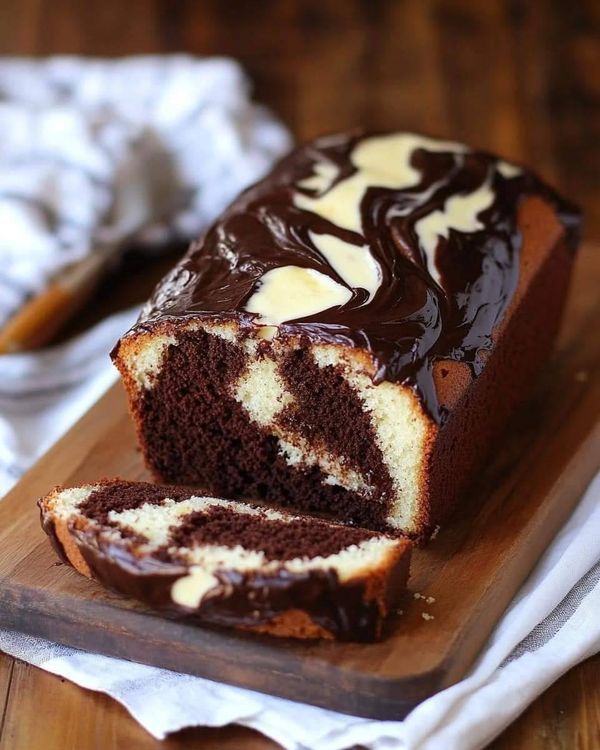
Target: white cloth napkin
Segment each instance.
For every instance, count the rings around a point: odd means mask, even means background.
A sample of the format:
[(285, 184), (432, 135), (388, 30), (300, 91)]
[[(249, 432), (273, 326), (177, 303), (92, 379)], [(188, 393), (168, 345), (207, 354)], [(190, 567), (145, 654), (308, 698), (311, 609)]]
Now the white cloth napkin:
[[(25, 471), (84, 413), (88, 410), (117, 378), (117, 372), (110, 362), (108, 353), (119, 337), (136, 320), (138, 310), (129, 310), (106, 319), (89, 332), (63, 345), (46, 349), (40, 352), (0, 355), (0, 499)], [(50, 487), (53, 480), (48, 478)]]
[(55, 272), (93, 252), (111, 254), (112, 249), (133, 236), (144, 244), (197, 235), (243, 187), (258, 179), (291, 145), (288, 131), (264, 109), (249, 101), (247, 80), (237, 63), (225, 58), (195, 58), (179, 55), (135, 57), (112, 61), (59, 56), (45, 60), (0, 58), (0, 301), (0, 327), (27, 297), (42, 289)]
[[(483, 747), (519, 714), (538, 695), (570, 667), (600, 650), (600, 474), (500, 621), (470, 674), (456, 685), (423, 702), (402, 722), (380, 722), (352, 717), (181, 674), (83, 652), (16, 633), (0, 631), (0, 650), (118, 700), (144, 728), (158, 739), (189, 725), (220, 726), (235, 722), (256, 729), (290, 749), (337, 750), (359, 744), (375, 750), (466, 750)], [(135, 315), (131, 312), (113, 316), (73, 342), (37, 355), (12, 355), (0, 358), (0, 486), (3, 490), (90, 405), (116, 376), (105, 354)]]

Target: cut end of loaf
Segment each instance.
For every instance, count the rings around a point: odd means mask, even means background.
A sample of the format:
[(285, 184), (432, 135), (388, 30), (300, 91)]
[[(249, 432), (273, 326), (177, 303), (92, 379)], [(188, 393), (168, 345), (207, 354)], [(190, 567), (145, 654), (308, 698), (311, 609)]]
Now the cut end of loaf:
[[(370, 528), (395, 530), (414, 537), (424, 532), (428, 523), (425, 506), (427, 456), (437, 428), (410, 387), (390, 382), (374, 383), (375, 365), (372, 356), (364, 350), (284, 335), (272, 327), (243, 325), (237, 321), (186, 319), (165, 321), (122, 338), (114, 358), (123, 378), (147, 463), (160, 481), (197, 483), (223, 495), (287, 502), (303, 510), (322, 511)], [(236, 474), (235, 465), (244, 467)]]

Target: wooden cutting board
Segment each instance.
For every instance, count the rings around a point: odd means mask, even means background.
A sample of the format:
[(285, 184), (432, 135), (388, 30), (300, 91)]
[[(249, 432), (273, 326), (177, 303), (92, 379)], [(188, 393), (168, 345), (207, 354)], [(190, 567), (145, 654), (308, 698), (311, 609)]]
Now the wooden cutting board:
[(30, 471), (0, 505), (0, 626), (97, 652), (198, 675), (354, 714), (384, 719), (402, 718), (417, 702), (460, 679), (466, 673), (501, 614), (567, 516), (597, 468), (600, 451), (600, 385), (595, 375), (600, 346), (600, 268), (598, 247), (588, 247), (581, 252), (568, 310), (556, 352), (530, 403), (516, 419), (455, 520), (441, 531), (431, 544), (415, 553), (409, 593), (388, 639), (374, 645), (294, 642), (168, 620), (83, 578), (65, 565), (60, 565), (40, 528), (35, 500), (56, 483), (76, 484), (107, 476), (148, 479), (135, 444), (120, 385), (113, 387), (87, 415)]

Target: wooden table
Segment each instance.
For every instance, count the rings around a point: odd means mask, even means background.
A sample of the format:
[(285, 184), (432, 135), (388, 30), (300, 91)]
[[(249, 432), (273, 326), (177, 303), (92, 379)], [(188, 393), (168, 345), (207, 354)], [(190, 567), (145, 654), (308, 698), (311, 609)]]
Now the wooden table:
[[(105, 56), (141, 53), (185, 51), (196, 54), (226, 54), (241, 60), (254, 80), (257, 97), (272, 106), (290, 125), (298, 139), (358, 124), (373, 128), (395, 128), (423, 130), (501, 152), (508, 158), (526, 161), (583, 206), (587, 217), (586, 238), (600, 241), (600, 196), (598, 140), (600, 72), (597, 38), (600, 22), (600, 6), (592, 0), (437, 1), (353, 0), (2, 0), (0, 7), (0, 54), (38, 54), (69, 53)], [(241, 728), (185, 730), (163, 743), (153, 741), (115, 702), (0, 654), (0, 750), (86, 750), (90, 748), (276, 748), (275, 744)], [(573, 669), (538, 699), (492, 746), (498, 750), (600, 748), (600, 656)], [(77, 323), (81, 328), (104, 314), (144, 298), (172, 258), (151, 265), (129, 262), (129, 277), (112, 280)]]

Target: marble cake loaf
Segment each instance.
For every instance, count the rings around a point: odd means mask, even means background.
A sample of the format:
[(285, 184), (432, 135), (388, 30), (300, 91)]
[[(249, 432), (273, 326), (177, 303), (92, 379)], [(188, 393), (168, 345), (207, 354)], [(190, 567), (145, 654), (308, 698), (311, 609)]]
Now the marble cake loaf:
[(531, 173), (518, 166), (459, 144), (403, 133), (379, 135), (346, 134), (323, 137), (292, 152), (261, 182), (244, 192), (160, 284), (138, 322), (112, 352), (123, 379), (147, 464), (159, 481), (199, 484), (213, 493), (234, 498), (276, 499), (305, 510), (330, 511), (340, 520), (375, 529), (393, 529), (412, 536), (424, 536), (446, 516), (485, 457), (503, 425), (525, 397), (551, 349), (565, 299), (579, 229), (579, 213)]
[(281, 636), (369, 641), (379, 637), (386, 615), (396, 607), (407, 580), (411, 545), (403, 539), (273, 509), (192, 494), (193, 490), (114, 480), (69, 489), (57, 488), (39, 502), (43, 526), (61, 557), (82, 573), (120, 592), (177, 615), (197, 617), (202, 620)]

